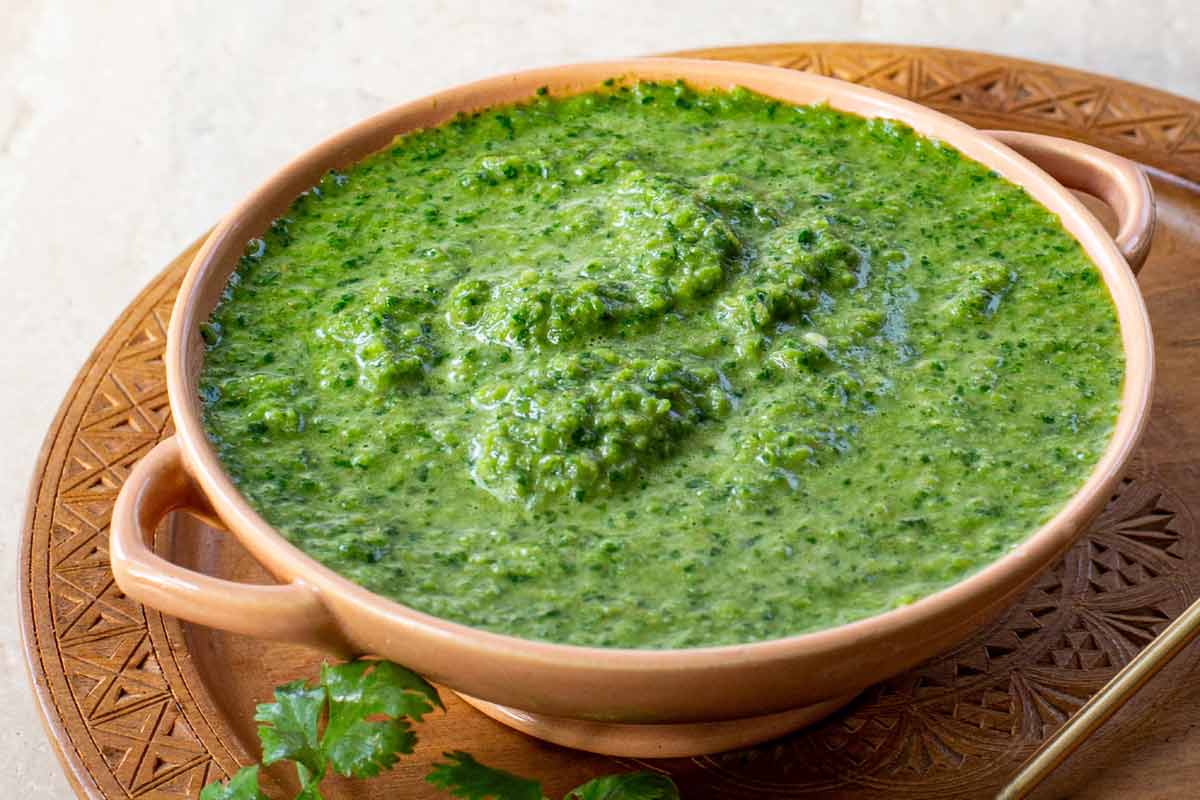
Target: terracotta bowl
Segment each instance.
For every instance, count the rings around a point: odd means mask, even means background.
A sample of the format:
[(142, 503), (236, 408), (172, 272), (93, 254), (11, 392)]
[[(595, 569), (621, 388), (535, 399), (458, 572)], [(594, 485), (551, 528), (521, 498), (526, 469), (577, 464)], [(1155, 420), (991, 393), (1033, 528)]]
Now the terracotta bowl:
[[(849, 83), (788, 70), (725, 62), (677, 59), (644, 59), (556, 67), (497, 77), (452, 89), (374, 116), (312, 149), (282, 169), (223, 219), (196, 257), (180, 290), (169, 329), (166, 356), (170, 403), (177, 432), (138, 463), (119, 495), (110, 529), (113, 573), (124, 592), (147, 605), (190, 621), (252, 636), (307, 644), (339, 655), (370, 653), (403, 663), (464, 695), (482, 711), (526, 732), (569, 746), (618, 755), (675, 756), (718, 751), (771, 738), (821, 718), (867, 687), (953, 646), (995, 615), (1065, 551), (1107, 501), (1144, 427), (1151, 395), (1153, 362), (1151, 328), (1133, 273), (1146, 255), (1153, 224), (1153, 201), (1146, 177), (1132, 163), (1085, 145), (1030, 134), (984, 133), (924, 107)], [(556, 96), (590, 90), (608, 78), (686, 81), (704, 89), (739, 85), (798, 105), (820, 101), (862, 116), (895, 118), (993, 168), (1057, 214), (1099, 267), (1117, 308), (1126, 362), (1122, 404), (1112, 438), (1088, 479), (1059, 513), (1011, 552), (976, 574), (919, 602), (867, 619), (814, 633), (742, 645), (676, 650), (600, 649), (533, 641), (486, 632), (420, 613), (355, 585), (307, 556), (264, 521), (233, 485), (204, 434), (197, 383), (206, 350), (198, 331), (216, 303), (244, 248), (327, 170), (344, 167), (388, 145), (397, 134), (438, 124), (461, 112), (526, 100), (544, 85)], [(172, 509), (184, 509), (231, 533), (280, 583), (274, 586), (238, 584), (185, 569), (154, 555), (155, 528)], [(1116, 211), (1120, 225), (1115, 241), (1064, 184), (1102, 197)]]

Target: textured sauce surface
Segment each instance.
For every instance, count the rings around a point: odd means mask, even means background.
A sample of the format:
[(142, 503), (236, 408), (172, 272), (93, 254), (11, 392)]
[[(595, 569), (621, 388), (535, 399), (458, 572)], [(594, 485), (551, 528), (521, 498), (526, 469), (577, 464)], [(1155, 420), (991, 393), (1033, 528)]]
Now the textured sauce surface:
[(517, 636), (588, 645), (663, 648), (747, 642), (826, 628), (911, 602), (969, 575), (1012, 548), (1063, 505), (1091, 471), (1115, 424), (1124, 369), (1115, 309), (1097, 270), (1053, 214), (987, 168), (892, 121), (869, 121), (820, 106), (795, 108), (742, 90), (700, 93), (682, 85), (642, 84), (492, 110), (407, 136), (343, 173), (330, 173), (249, 247), (204, 333), (209, 346), (201, 382), (206, 427), (224, 465), (252, 504), (291, 541), (331, 568), (370, 589), (430, 614)]

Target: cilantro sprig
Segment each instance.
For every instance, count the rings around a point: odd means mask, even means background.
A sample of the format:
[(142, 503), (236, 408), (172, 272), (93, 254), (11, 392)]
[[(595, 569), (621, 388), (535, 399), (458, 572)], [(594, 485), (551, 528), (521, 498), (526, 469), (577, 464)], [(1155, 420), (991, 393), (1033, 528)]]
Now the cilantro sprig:
[(448, 763), (435, 763), (425, 780), (463, 800), (488, 800), (499, 797), (505, 800), (543, 800), (544, 796), (541, 786), (538, 782), (526, 779), (501, 770), (485, 766), (464, 751), (443, 754)]
[[(436, 763), (425, 780), (464, 800), (546, 800), (540, 783), (480, 763), (467, 753), (456, 751), (443, 754), (447, 761)], [(590, 781), (570, 791), (562, 800), (678, 800), (679, 796), (676, 786), (666, 775), (642, 771), (604, 776)]]
[[(390, 661), (359, 660), (339, 665), (324, 664), (315, 683), (297, 679), (274, 689), (274, 702), (257, 705), (256, 717), (265, 766), (285, 760), (294, 763), (301, 788), (296, 800), (324, 800), (318, 785), (329, 771), (353, 778), (369, 778), (393, 767), (401, 755), (411, 754), (418, 738), (411, 725), (444, 706), (435, 688), (416, 673)], [(445, 761), (435, 763), (426, 780), (462, 800), (546, 800), (540, 783), (482, 764), (463, 751), (444, 753)], [(600, 777), (570, 791), (563, 800), (679, 800), (678, 790), (668, 777), (648, 771)], [(243, 768), (228, 780), (211, 783), (201, 791), (200, 800), (267, 800), (259, 785), (259, 764)]]

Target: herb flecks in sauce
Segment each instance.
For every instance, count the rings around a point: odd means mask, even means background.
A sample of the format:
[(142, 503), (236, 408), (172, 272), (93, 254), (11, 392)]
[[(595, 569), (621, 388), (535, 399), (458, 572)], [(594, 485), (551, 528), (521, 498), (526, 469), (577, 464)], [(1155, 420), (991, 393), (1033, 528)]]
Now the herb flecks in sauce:
[(880, 612), (942, 588), (999, 557), (1058, 509), (1091, 470), (1115, 421), (1124, 367), (1114, 309), (1097, 271), (1055, 218), (1020, 190), (960, 154), (893, 122), (864, 120), (820, 106), (795, 108), (744, 91), (699, 93), (681, 85), (643, 84), (564, 99), (543, 96), (415, 133), (342, 174), (330, 174), (250, 246), (204, 334), (210, 346), (202, 382), (206, 425), (230, 474), (265, 517), (308, 553), (366, 587), (438, 616), (521, 636), (590, 645), (674, 648), (749, 641), (820, 629)]

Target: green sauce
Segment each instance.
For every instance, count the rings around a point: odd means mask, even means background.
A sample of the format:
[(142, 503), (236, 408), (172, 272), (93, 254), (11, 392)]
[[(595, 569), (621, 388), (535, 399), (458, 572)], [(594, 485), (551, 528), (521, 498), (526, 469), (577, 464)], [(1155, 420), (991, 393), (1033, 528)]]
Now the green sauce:
[(1088, 475), (1114, 427), (1124, 368), (1114, 307), (1097, 270), (1053, 214), (987, 168), (894, 122), (865, 120), (821, 106), (796, 108), (743, 90), (701, 93), (682, 85), (642, 84), (492, 110), (409, 136), (309, 191), (248, 250), (204, 333), (209, 344), (202, 386), (207, 431), (238, 487), (271, 524), (313, 557), (367, 588), (439, 617), (518, 636), (585, 645), (666, 648), (746, 642), (812, 631), (876, 614), (941, 589), (1000, 557), (1058, 510)]

